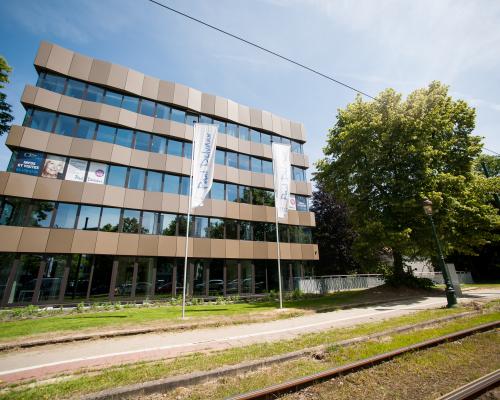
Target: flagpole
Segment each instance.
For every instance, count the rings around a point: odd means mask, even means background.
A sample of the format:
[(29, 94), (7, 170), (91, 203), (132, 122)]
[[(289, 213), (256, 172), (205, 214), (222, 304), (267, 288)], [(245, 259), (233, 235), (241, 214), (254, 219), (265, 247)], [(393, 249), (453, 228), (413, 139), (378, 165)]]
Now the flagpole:
[(190, 175), (190, 185), (189, 190), (188, 209), (186, 225), (185, 251), (184, 264), (183, 290), (182, 307), (182, 319), (186, 318), (185, 317), (185, 307), (186, 297), (187, 275), (187, 267), (189, 235), (190, 219), (192, 199), (193, 172), (194, 157), (195, 149), (195, 138), (193, 135), (192, 150), (191, 158)]
[(275, 199), (275, 203), (276, 235), (277, 247), (278, 269), (279, 293), (279, 301), (280, 305), (279, 308), (281, 309), (283, 308), (282, 295), (281, 266), (280, 259), (280, 244), (279, 239), (278, 208), (277, 187), (276, 176), (274, 150), (273, 152), (273, 174)]

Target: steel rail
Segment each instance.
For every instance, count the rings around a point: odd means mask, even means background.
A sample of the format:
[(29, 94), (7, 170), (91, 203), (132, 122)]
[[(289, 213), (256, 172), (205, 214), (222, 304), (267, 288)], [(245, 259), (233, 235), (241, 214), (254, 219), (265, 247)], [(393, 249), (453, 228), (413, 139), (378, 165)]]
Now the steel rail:
[(480, 395), (495, 387), (499, 384), (500, 380), (500, 369), (497, 370), (480, 378), (469, 383), (453, 391), (448, 393), (443, 396), (438, 398), (437, 400), (463, 400), (474, 399)]
[(276, 399), (276, 397), (283, 394), (296, 392), (304, 388), (333, 378), (339, 376), (344, 375), (388, 361), (398, 356), (414, 351), (430, 348), (444, 343), (453, 341), (478, 333), (494, 329), (500, 326), (500, 321), (493, 322), (484, 324), (428, 340), (408, 346), (341, 366), (330, 369), (314, 374), (275, 385), (231, 397), (227, 400), (267, 400)]

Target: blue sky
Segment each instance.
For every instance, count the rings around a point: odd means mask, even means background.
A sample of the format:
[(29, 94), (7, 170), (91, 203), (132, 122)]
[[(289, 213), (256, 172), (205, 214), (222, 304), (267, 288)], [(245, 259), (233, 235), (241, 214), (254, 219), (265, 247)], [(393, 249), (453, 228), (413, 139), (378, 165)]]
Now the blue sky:
[[(373, 95), (390, 86), (405, 95), (437, 79), (450, 86), (451, 94), (468, 102), (477, 109), (476, 134), (484, 137), (485, 147), (500, 152), (500, 2), (495, 0), (464, 1), (460, 0), (421, 0), (417, 1), (367, 0), (176, 0), (161, 0), (166, 4), (255, 42), (321, 71)], [(327, 131), (334, 124), (336, 112), (354, 99), (354, 93), (306, 71), (158, 7), (145, 0), (33, 0), (3, 0), (2, 5), (1, 43), (0, 50), (14, 69), (6, 92), (15, 112), (15, 123), (21, 124), (24, 112), (19, 100), (25, 84), (36, 82), (36, 74), (32, 64), (40, 41), (47, 40), (81, 53), (127, 66), (156, 77), (185, 84), (203, 91), (226, 97), (246, 105), (267, 110), (305, 124), (309, 139), (305, 149), (313, 162), (321, 157)], [(10, 153), (4, 145), (5, 136), (0, 139), (0, 170), (6, 169)]]

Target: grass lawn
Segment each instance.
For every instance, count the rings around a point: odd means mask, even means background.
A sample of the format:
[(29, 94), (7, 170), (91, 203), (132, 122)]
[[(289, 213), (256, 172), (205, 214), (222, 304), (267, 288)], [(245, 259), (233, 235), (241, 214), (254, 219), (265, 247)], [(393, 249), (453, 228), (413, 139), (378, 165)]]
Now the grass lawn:
[(337, 307), (361, 302), (385, 300), (414, 295), (436, 295), (435, 291), (425, 292), (395, 290), (388, 288), (381, 287), (364, 290), (340, 292), (329, 295), (284, 302), (285, 312), (276, 312), (278, 305), (277, 301), (259, 301), (247, 303), (194, 305), (186, 307), (186, 321), (181, 319), (181, 306), (160, 305), (148, 307), (123, 308), (111, 311), (87, 311), (80, 313), (66, 313), (0, 322), (0, 341), (10, 341), (21, 338), (33, 336), (42, 336), (48, 333), (52, 336), (59, 333), (64, 334), (91, 332), (105, 329), (138, 328), (150, 326), (172, 326), (182, 323), (224, 324), (248, 322), (249, 315), (256, 317), (255, 321), (259, 320), (259, 315), (265, 320), (290, 317), (299, 315), (309, 312), (318, 312), (331, 310)]
[[(198, 353), (172, 359), (112, 367), (105, 370), (82, 372), (58, 382), (45, 383), (32, 388), (27, 385), (6, 387), (0, 394), (0, 399), (14, 399), (18, 400), (35, 398), (46, 399), (73, 398), (108, 388), (115, 387), (178, 375), (196, 371), (206, 371), (226, 365), (232, 365), (246, 361), (258, 359), (320, 345), (327, 345), (337, 341), (383, 331), (393, 328), (437, 318), (454, 313), (464, 312), (465, 308), (459, 307), (455, 309), (439, 309), (422, 311), (414, 314), (348, 328), (336, 329), (303, 335), (294, 339), (268, 343), (262, 343), (205, 354)], [(281, 370), (287, 372), (283, 379), (288, 379), (327, 368), (333, 363), (342, 363), (380, 353), (391, 349), (487, 322), (499, 320), (500, 314), (497, 310), (500, 302), (491, 302), (486, 306), (484, 315), (468, 317), (403, 334), (394, 335), (391, 341), (380, 340), (346, 348), (331, 347), (328, 351), (329, 364), (310, 359), (303, 359), (288, 363), (282, 364)], [(259, 379), (225, 378), (217, 381), (213, 398), (222, 398), (230, 394), (262, 386), (267, 382), (276, 383), (280, 374), (275, 375), (266, 370), (257, 372)], [(200, 386), (198, 399), (207, 398), (209, 391)], [(178, 392), (174, 392), (173, 398), (177, 398)]]

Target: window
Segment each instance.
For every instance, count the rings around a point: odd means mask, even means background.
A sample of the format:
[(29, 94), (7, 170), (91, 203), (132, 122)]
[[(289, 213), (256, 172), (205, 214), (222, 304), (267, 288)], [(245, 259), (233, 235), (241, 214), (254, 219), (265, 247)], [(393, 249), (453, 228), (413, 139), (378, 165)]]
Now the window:
[(54, 228), (65, 228), (74, 229), (75, 225), (76, 217), (78, 206), (73, 204), (63, 203), (59, 203), (57, 209), (56, 217), (54, 223)]
[(184, 142), (184, 157), (190, 159), (192, 158), (192, 144), (189, 142)]
[(57, 120), (54, 132), (59, 134), (67, 136), (73, 136), (76, 127), (76, 123), (77, 119), (74, 117), (72, 117), (64, 115), (59, 115), (57, 119)]
[(66, 80), (66, 78), (48, 73), (41, 73), (37, 85), (38, 86), (51, 91), (62, 94), (64, 91)]
[(176, 231), (177, 217), (175, 214), (161, 214), (160, 219), (160, 229), (162, 230), (159, 232), (163, 235), (171, 236), (175, 236), (176, 235)]
[(241, 184), (238, 188), (239, 190), (239, 196), (238, 194), (239, 202), (242, 203), (251, 204), (251, 188), (250, 188), (246, 186), (241, 186)]
[(284, 144), (288, 144), (289, 146), (291, 142), (290, 139), (283, 137), (281, 139), (281, 143)]
[(292, 166), (293, 180), (300, 181), (305, 181), (305, 170), (295, 166)]
[(267, 206), (274, 207), (274, 192), (272, 191), (267, 190), (263, 190), (263, 199), (264, 203), (263, 204)]
[(196, 216), (195, 218), (194, 216), (194, 228), (192, 232), (192, 236), (194, 237), (203, 238), (209, 237), (208, 217), (200, 217)]
[(194, 126), (194, 123), (198, 123), (198, 121), (199, 119), (197, 115), (188, 113), (186, 115), (186, 124), (191, 125), (189, 126)]
[(310, 227), (302, 227), (300, 228), (302, 232), (301, 243), (307, 244), (311, 244), (312, 242), (312, 231)]
[(151, 136), (150, 134), (142, 132), (137, 132), (136, 131), (134, 148), (138, 150), (146, 151), (150, 151)]
[(117, 232), (119, 227), (120, 218), (121, 210), (118, 208), (103, 207), (102, 212), (100, 223), (100, 230), (108, 232)]
[(182, 157), (182, 142), (176, 140), (170, 139), (168, 141), (168, 145), (167, 154), (172, 155), (179, 156), (177, 157)]
[(187, 196), (189, 195), (190, 185), (190, 178), (188, 177), (182, 177), (181, 179), (180, 194), (183, 195)]
[(147, 178), (147, 184), (146, 189), (147, 191), (156, 192), (161, 192), (162, 190), (162, 177), (163, 175), (161, 173), (152, 171), (148, 171)]
[(262, 172), (266, 174), (273, 174), (273, 169), (272, 162), (267, 160), (262, 160)]
[(239, 129), (239, 138), (245, 140), (249, 141), (250, 139), (250, 131), (248, 127), (242, 126), (240, 124)]
[(288, 225), (279, 224), (279, 236), (280, 242), (286, 243), (290, 242), (290, 239)]
[(28, 210), (30, 206), (30, 200), (23, 198), (5, 198), (2, 204), (0, 219), (0, 225), (23, 226)]
[(92, 139), (94, 138), (94, 134), (96, 130), (96, 123), (86, 120), (80, 119), (78, 125), (76, 133), (76, 137), (86, 139)]
[(142, 214), (141, 229), (141, 233), (144, 234), (157, 234), (158, 213), (143, 211)]
[(212, 124), (213, 122), (212, 118), (209, 117), (204, 115), (201, 115), (200, 118), (200, 123), (208, 124)]
[(104, 98), (104, 89), (98, 87), (90, 84), (88, 84), (87, 91), (85, 98), (86, 100), (94, 102), (102, 103)]
[(99, 124), (97, 129), (96, 140), (105, 142), (110, 143), (114, 143), (115, 136), (116, 132), (116, 128), (112, 127), (113, 126)]
[(303, 196), (296, 195), (295, 197), (296, 199), (296, 207), (297, 211), (308, 211), (308, 204), (307, 197)]
[(81, 99), (84, 97), (85, 86), (85, 83), (71, 79), (68, 79), (65, 93), (68, 97), (69, 96), (76, 98)]
[(139, 101), (138, 98), (137, 98), (130, 96), (124, 95), (121, 107), (127, 110), (137, 113), (138, 111), (138, 105)]
[(295, 141), (291, 141), (291, 150), (292, 152), (301, 154), (302, 153), (301, 149), (301, 145), (300, 143)]
[(155, 113), (154, 114), (155, 108), (155, 103), (152, 101), (144, 99), (142, 99), (140, 105), (140, 112), (141, 114), (153, 117)]
[(226, 183), (226, 199), (227, 201), (236, 202), (238, 201), (238, 189), (237, 185), (233, 184)]
[(239, 161), (239, 169), (246, 170), (250, 170), (250, 156), (244, 154), (240, 154), (238, 155)]
[(77, 229), (90, 230), (97, 230), (99, 226), (99, 222), (101, 210), (101, 207), (83, 205), (80, 207), (80, 211), (77, 225)]
[(253, 222), (253, 240), (256, 241), (265, 241), (266, 223), (260, 222)]
[(181, 123), (185, 123), (185, 113), (184, 111), (172, 108), (171, 116), (171, 120)]
[(216, 148), (215, 163), (221, 165), (225, 165), (225, 155), (226, 155), (225, 151), (217, 149)]
[(132, 143), (134, 135), (133, 131), (128, 129), (118, 128), (116, 133), (115, 144), (130, 148), (132, 147)]
[(256, 143), (260, 143), (260, 132), (252, 129), (250, 131), (250, 137), (251, 141)]
[[(271, 242), (276, 242), (276, 227), (274, 223), (267, 223), (266, 226), (266, 241)], [(281, 242), (281, 237), (280, 240)]]
[(225, 229), (225, 237), (226, 239), (237, 240), (238, 238), (238, 225), (236, 220), (227, 219), (224, 221)]
[(230, 123), (228, 122), (226, 125), (226, 134), (233, 137), (238, 138), (238, 128), (236, 124)]
[(242, 240), (252, 240), (252, 226), (250, 222), (246, 221), (240, 221), (239, 224), (239, 239)]
[(209, 225), (209, 237), (215, 239), (224, 239), (224, 222), (222, 219), (216, 218), (210, 218)]
[(30, 218), (29, 216), (28, 226), (42, 227), (46, 228), (50, 227), (50, 225), (55, 207), (55, 202), (40, 201), (36, 201), (31, 207)]
[(229, 167), (238, 168), (238, 157), (237, 153), (231, 152), (232, 151), (228, 151), (226, 152), (227, 164)]
[(180, 177), (175, 175), (165, 174), (164, 178), (164, 182), (163, 191), (167, 193), (179, 194), (179, 189)]
[(132, 189), (143, 190), (144, 190), (145, 172), (145, 170), (134, 168), (130, 168), (128, 183), (128, 188)]
[(262, 173), (262, 160), (255, 157), (251, 157), (251, 168), (252, 172), (258, 173)]
[(170, 107), (166, 106), (162, 104), (157, 104), (156, 107), (156, 111), (155, 116), (156, 118), (165, 119), (169, 119), (170, 117)]
[(210, 193), (210, 197), (211, 199), (220, 200), (225, 200), (225, 196), (224, 183), (218, 182), (213, 182), (213, 184)]
[(265, 133), (261, 133), (261, 142), (264, 144), (271, 145), (271, 136), (269, 134)]
[(218, 133), (224, 134), (226, 133), (225, 122), (218, 120), (214, 119), (212, 123), (218, 126)]
[(111, 165), (109, 169), (108, 176), (107, 184), (110, 185), (121, 187), (125, 187), (126, 176), (127, 172), (127, 168), (121, 166)]
[(121, 106), (123, 95), (107, 90), (106, 91), (104, 99), (104, 103), (109, 105), (112, 106), (119, 107)]
[(153, 135), (152, 140), (152, 144), (151, 151), (155, 153), (164, 154), (166, 153), (167, 142), (166, 138), (161, 136), (155, 135)]
[(281, 138), (280, 136), (272, 135), (271, 140), (272, 138), (272, 142), (277, 143), (281, 143)]
[[(185, 236), (186, 234), (187, 217), (184, 215), (178, 215), (177, 217), (178, 235), (181, 236)], [(191, 217), (190, 221), (190, 225), (192, 225), (193, 218)]]
[(255, 205), (264, 205), (264, 201), (265, 191), (262, 189), (256, 188), (252, 188), (252, 204)]
[(29, 125), (31, 128), (40, 130), (48, 132), (52, 132), (56, 118), (56, 114), (36, 109), (37, 110), (33, 110), (31, 121)]
[(140, 211), (136, 210), (125, 209), (124, 211), (123, 209), (122, 227), (121, 231), (125, 233), (138, 233), (139, 231), (139, 227)]

